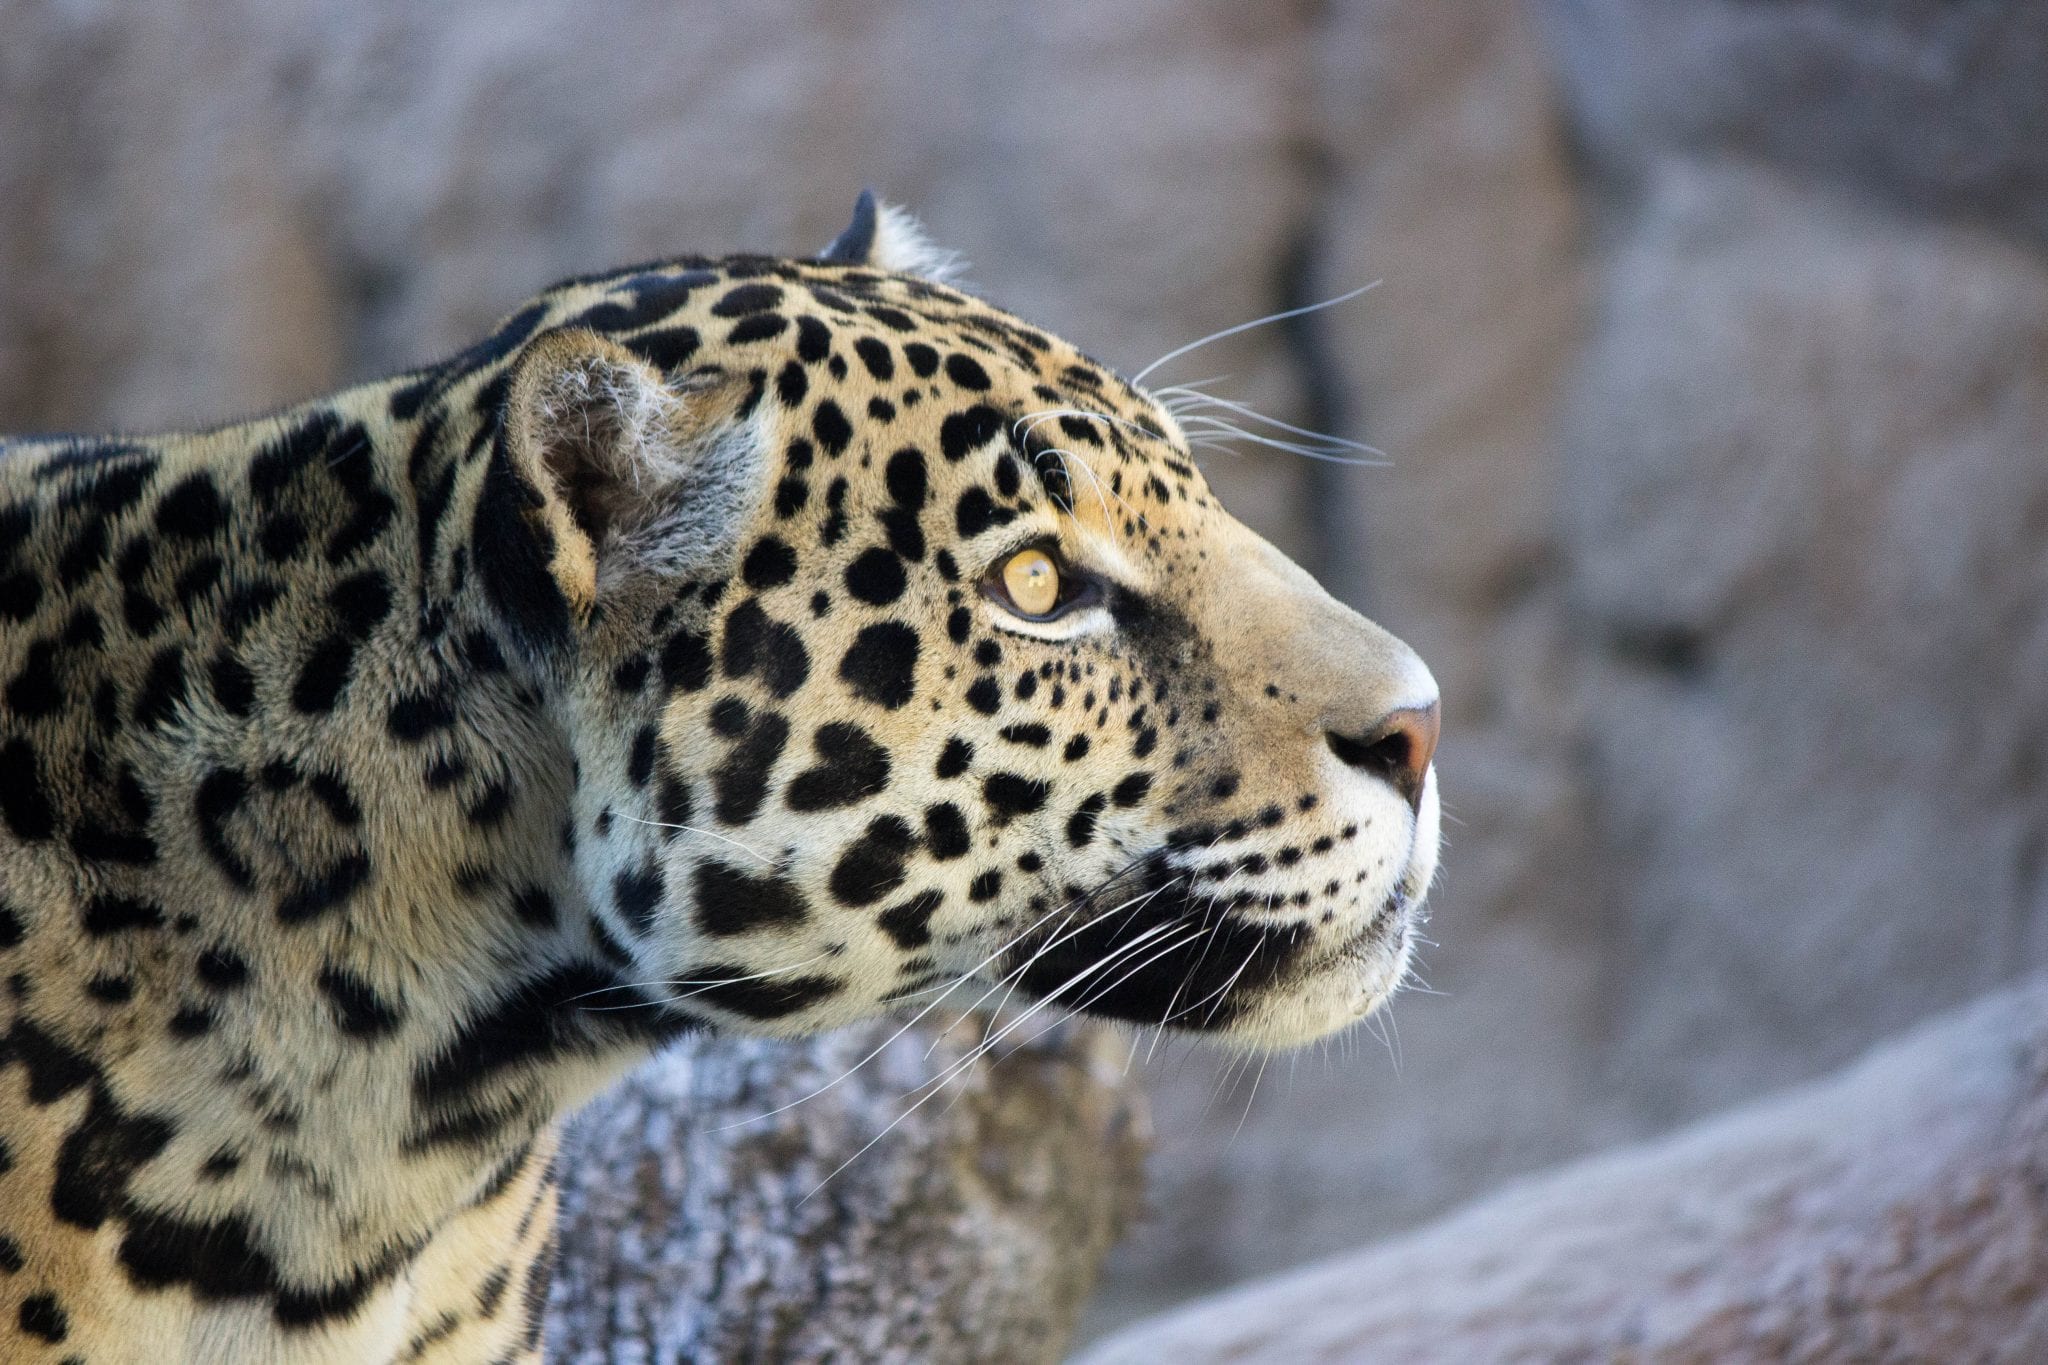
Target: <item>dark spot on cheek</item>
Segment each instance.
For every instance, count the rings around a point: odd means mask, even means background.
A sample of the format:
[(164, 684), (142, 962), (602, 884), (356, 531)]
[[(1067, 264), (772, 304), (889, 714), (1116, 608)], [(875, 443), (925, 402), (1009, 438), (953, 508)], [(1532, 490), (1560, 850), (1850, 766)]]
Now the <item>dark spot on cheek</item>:
[(936, 891), (925, 891), (900, 904), (885, 910), (876, 922), (904, 950), (915, 950), (930, 943), (929, 920), (942, 903), (942, 896)]
[(915, 694), (915, 671), (919, 650), (917, 636), (911, 626), (899, 621), (886, 621), (863, 627), (842, 659), (839, 673), (858, 697), (892, 710), (906, 705)]
[(949, 779), (963, 774), (971, 764), (974, 752), (973, 746), (966, 740), (956, 737), (948, 741), (935, 767), (935, 774), (942, 779)]
[(622, 871), (615, 876), (613, 884), (614, 898), (621, 915), (637, 934), (644, 936), (653, 930), (664, 889), (663, 880), (659, 869), (650, 858), (636, 870)]
[(903, 821), (890, 815), (876, 819), (843, 851), (828, 880), (835, 899), (847, 906), (865, 906), (881, 899), (899, 886), (906, 876), (905, 861), (916, 845), (916, 836)]
[(927, 848), (932, 858), (939, 861), (948, 861), (965, 855), (970, 850), (970, 833), (965, 818), (957, 807), (950, 803), (939, 803), (928, 808), (924, 816), (925, 840)]
[(819, 728), (812, 741), (818, 763), (798, 775), (790, 784), (785, 800), (793, 811), (815, 811), (853, 804), (886, 788), (891, 766), (886, 751), (857, 725), (835, 722)]
[(854, 597), (871, 605), (886, 606), (898, 600), (906, 589), (906, 577), (900, 558), (893, 551), (876, 547), (863, 552), (847, 569), (845, 579), (847, 587)]
[(771, 770), (786, 745), (789, 724), (780, 714), (766, 713), (756, 717), (711, 776), (717, 819), (728, 824), (744, 824), (754, 819), (767, 795)]
[(808, 906), (798, 889), (787, 880), (772, 876), (758, 877), (724, 862), (708, 861), (697, 868), (695, 920), (705, 934), (722, 937), (766, 929), (786, 929), (802, 925), (808, 917)]
[(989, 776), (983, 784), (984, 800), (1000, 819), (1005, 820), (1035, 812), (1044, 805), (1049, 795), (1049, 786), (1046, 782), (1000, 771)]
[(1098, 792), (1086, 798), (1069, 819), (1066, 832), (1069, 843), (1076, 848), (1085, 846), (1093, 840), (1100, 814), (1107, 805), (1107, 798)]
[(743, 561), (741, 579), (751, 588), (762, 590), (787, 584), (794, 578), (797, 570), (797, 557), (793, 548), (777, 537), (767, 536), (756, 542)]

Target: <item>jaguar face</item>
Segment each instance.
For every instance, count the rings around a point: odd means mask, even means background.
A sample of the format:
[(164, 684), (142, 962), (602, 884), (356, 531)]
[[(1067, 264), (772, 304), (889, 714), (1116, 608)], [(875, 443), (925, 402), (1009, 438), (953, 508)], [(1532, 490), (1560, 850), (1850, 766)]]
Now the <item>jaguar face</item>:
[[(1089, 1014), (1267, 1046), (1311, 1040), (1364, 1016), (1401, 982), (1438, 853), (1437, 686), (1412, 650), (1344, 605), (1217, 504), (1163, 406), (1071, 347), (963, 292), (862, 259), (698, 270), (683, 305), (636, 329), (556, 329), (536, 343), (513, 388), (514, 448), (549, 494), (557, 571), (580, 608), (573, 681), (578, 869), (615, 949), (667, 1007), (745, 1028), (795, 1034), (941, 996), (964, 1006), (998, 991)], [(664, 287), (646, 276), (585, 286), (580, 315), (635, 315), (634, 291)]]

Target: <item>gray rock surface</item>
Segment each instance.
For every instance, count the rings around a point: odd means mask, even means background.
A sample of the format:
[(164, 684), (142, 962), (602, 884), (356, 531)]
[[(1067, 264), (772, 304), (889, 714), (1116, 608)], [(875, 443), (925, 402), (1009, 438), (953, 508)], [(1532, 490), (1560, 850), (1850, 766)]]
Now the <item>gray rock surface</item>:
[[(550, 1305), (549, 1358), (567, 1365), (638, 1365), (642, 1362), (856, 1359), (864, 1362), (1057, 1361), (1109, 1248), (1138, 1209), (1147, 1136), (1142, 1099), (1124, 1079), (1124, 1048), (1098, 1027), (970, 1017), (905, 1028), (893, 1022), (852, 1028), (814, 1046), (767, 1040), (686, 1040), (591, 1106), (570, 1130), (558, 1162), (563, 1181), (562, 1253)], [(1003, 1041), (984, 1055), (979, 1046), (992, 1030)]]
[(1221, 1365), (1225, 1362), (1476, 1365), (1495, 1362), (1631, 1361), (1646, 1365), (1704, 1365), (1729, 1361), (1842, 1365), (1868, 1361), (2037, 1362), (2048, 1354), (2048, 978), (2039, 978), (1924, 1027), (1837, 1076), (1675, 1135), (1516, 1185), (1448, 1218), (1388, 1243), (1219, 1296), (1128, 1329), (1082, 1353), (1076, 1365)]

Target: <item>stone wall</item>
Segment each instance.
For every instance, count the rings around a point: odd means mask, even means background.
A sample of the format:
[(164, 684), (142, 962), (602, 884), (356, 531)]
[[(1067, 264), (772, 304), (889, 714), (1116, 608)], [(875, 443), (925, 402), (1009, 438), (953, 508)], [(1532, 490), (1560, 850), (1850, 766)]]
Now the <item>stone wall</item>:
[(715, 10), (654, 2), (316, 6), (304, 0), (168, 0), (152, 5), (0, 1), (0, 427), (161, 426), (274, 405), (457, 346), (550, 277), (681, 249), (808, 249), (830, 237), (863, 182), (915, 207), (989, 294), (1128, 368), (1213, 329), (1379, 278), (1378, 290), (1327, 314), (1220, 342), (1177, 365), (1173, 378), (1226, 375), (1221, 392), (1384, 447), (1390, 468), (1344, 470), (1252, 450), (1206, 462), (1225, 501), (1426, 653), (1444, 685), (1450, 846), (1425, 973), (1440, 992), (1397, 1004), (1398, 1049), (1367, 1036), (1248, 1075), (1181, 1047), (1140, 1063), (1158, 1115), (1152, 1218), (1113, 1260), (1097, 1324), (1404, 1227), (1510, 1175), (1835, 1067), (1882, 1035), (2048, 961), (2048, 459), (2048, 10), (1905, 0), (1876, 9), (1847, 0), (1313, 0), (1253, 6), (1210, 0), (975, 6), (775, 0)]

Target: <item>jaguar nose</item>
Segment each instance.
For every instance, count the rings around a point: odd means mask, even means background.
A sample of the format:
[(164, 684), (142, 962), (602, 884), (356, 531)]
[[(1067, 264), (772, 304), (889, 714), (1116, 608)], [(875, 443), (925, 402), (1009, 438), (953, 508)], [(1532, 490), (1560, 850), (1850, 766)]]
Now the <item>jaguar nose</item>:
[(1328, 747), (1344, 764), (1383, 779), (1405, 798), (1411, 808), (1419, 808), (1424, 784), (1440, 735), (1440, 705), (1434, 699), (1425, 705), (1404, 707), (1391, 711), (1357, 735), (1344, 734), (1333, 729), (1324, 731)]

